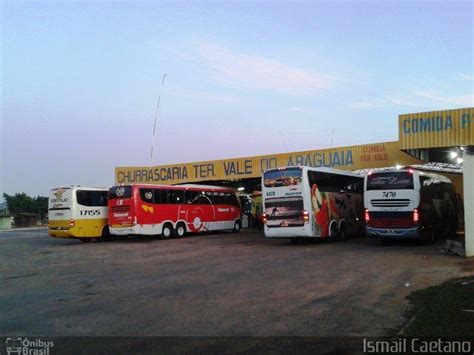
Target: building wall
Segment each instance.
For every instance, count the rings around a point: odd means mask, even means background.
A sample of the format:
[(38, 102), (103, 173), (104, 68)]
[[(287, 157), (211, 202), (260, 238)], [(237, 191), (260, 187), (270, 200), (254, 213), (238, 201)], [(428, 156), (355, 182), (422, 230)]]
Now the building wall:
[(11, 217), (9, 216), (3, 216), (1, 217), (0, 218), (0, 230), (4, 230), (11, 229), (12, 227), (11, 221)]

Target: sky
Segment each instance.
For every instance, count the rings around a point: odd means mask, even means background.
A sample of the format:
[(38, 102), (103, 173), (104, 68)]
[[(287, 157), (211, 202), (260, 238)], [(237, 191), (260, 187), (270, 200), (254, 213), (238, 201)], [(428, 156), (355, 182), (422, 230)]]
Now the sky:
[[(286, 2), (280, 1), (186, 2), (44, 2), (2, 1), (1, 6), (1, 48), (0, 193), (25, 192), (33, 196), (46, 195), (52, 187), (76, 184), (107, 187), (114, 183), (114, 167), (160, 165), (316, 149), (339, 146), (398, 140), (397, 118), (399, 114), (473, 106), (473, 2)], [(157, 120), (156, 135), (152, 137), (155, 116)], [(149, 158), (152, 144), (155, 156)]]

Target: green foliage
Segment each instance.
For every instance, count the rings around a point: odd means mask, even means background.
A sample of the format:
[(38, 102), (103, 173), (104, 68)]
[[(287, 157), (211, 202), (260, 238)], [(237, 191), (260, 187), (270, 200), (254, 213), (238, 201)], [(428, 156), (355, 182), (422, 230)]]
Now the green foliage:
[(9, 212), (14, 215), (18, 213), (33, 213), (37, 214), (42, 215), (46, 214), (48, 210), (48, 198), (43, 196), (31, 197), (24, 193), (17, 193), (14, 195), (9, 195), (5, 193), (3, 195), (7, 203)]
[(468, 337), (472, 337), (474, 320), (474, 277), (469, 277), (450, 280), (438, 286), (431, 287), (414, 292), (407, 297), (411, 304), (412, 308), (407, 314), (407, 318), (411, 320), (408, 326), (404, 330), (404, 335), (410, 337), (418, 337), (422, 336), (429, 337), (459, 338)]

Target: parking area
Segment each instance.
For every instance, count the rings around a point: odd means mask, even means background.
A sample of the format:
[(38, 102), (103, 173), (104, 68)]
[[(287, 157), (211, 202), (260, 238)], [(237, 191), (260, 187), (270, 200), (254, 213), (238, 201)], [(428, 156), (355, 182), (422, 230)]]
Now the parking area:
[(397, 329), (407, 321), (401, 317), (409, 304), (404, 298), (414, 290), (437, 284), (454, 277), (473, 275), (474, 261), (446, 255), (441, 251), (443, 243), (424, 245), (397, 243), (381, 246), (363, 237), (336, 244), (316, 243), (294, 245), (284, 240), (268, 240), (257, 232), (211, 234), (172, 240), (134, 239), (102, 243), (96, 242), (84, 244), (74, 240), (56, 239), (47, 236), (46, 230), (0, 232), (0, 328), (3, 335), (19, 334), (34, 336), (320, 336), (384, 335), (391, 329)]

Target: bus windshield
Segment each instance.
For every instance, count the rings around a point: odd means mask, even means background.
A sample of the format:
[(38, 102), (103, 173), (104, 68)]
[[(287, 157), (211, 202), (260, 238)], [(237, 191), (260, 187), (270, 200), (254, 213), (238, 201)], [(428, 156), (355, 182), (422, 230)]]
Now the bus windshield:
[(264, 174), (264, 181), (265, 187), (273, 187), (292, 186), (300, 184), (302, 181), (302, 170), (299, 168), (289, 168), (291, 169), (277, 170), (269, 171)]
[(413, 174), (408, 172), (385, 172), (383, 173), (376, 173), (372, 174), (367, 177), (367, 190), (395, 190), (410, 189), (414, 189), (414, 183)]
[(109, 199), (123, 199), (132, 197), (132, 186), (115, 186), (109, 189)]

